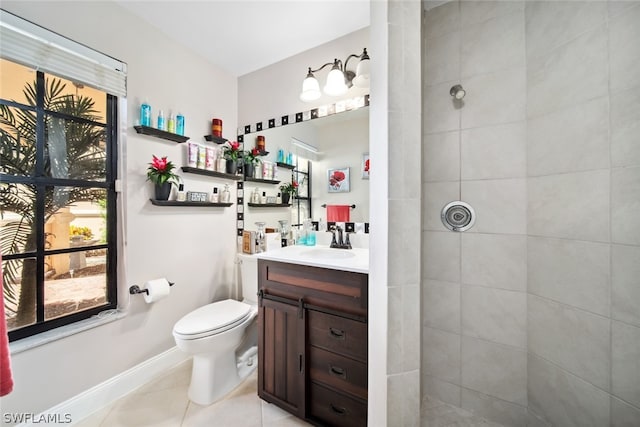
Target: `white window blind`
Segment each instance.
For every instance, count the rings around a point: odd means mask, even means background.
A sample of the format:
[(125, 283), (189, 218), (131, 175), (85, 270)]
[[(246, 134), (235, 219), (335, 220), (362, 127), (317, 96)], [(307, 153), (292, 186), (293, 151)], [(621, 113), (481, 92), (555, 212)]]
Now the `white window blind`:
[(126, 63), (110, 57), (0, 9), (0, 57), (62, 77), (78, 83), (82, 83), (121, 97), (126, 97)]

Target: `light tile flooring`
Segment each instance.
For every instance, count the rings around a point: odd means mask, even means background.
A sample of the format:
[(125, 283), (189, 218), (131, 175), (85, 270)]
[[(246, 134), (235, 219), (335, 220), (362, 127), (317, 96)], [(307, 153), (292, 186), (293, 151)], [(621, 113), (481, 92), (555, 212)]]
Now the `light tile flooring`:
[[(224, 399), (209, 406), (201, 406), (188, 401), (187, 393), (192, 363), (188, 361), (167, 372), (164, 376), (145, 385), (125, 396), (74, 425), (80, 427), (200, 427), (286, 427), (311, 426), (273, 405), (263, 401), (257, 397), (257, 376), (256, 371)], [(428, 398), (423, 404), (422, 427), (500, 427), (500, 425), (472, 416), (469, 412)]]

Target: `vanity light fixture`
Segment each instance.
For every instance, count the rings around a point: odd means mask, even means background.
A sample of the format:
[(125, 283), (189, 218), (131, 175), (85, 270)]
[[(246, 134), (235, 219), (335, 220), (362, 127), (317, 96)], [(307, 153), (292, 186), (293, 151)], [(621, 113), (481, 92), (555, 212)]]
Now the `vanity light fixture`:
[[(350, 87), (354, 86), (362, 88), (369, 88), (369, 57), (365, 47), (360, 55), (353, 54), (349, 55), (344, 62), (335, 58), (333, 62), (327, 63), (314, 70), (309, 66), (308, 73), (304, 81), (300, 98), (304, 102), (309, 102), (318, 99), (321, 95), (319, 83), (313, 73), (320, 71), (328, 66), (332, 66), (323, 89), (326, 94), (332, 96), (339, 96), (345, 94)], [(347, 69), (348, 61), (352, 58), (358, 58), (360, 59), (355, 72)]]

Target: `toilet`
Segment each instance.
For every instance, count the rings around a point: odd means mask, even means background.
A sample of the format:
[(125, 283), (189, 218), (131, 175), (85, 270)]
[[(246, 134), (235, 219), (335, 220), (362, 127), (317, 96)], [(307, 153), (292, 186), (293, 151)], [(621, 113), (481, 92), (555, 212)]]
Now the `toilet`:
[(220, 399), (233, 389), (257, 367), (257, 331), (256, 318), (258, 310), (257, 305), (257, 257), (250, 255), (239, 254), (243, 301), (229, 299), (215, 302), (199, 308), (185, 315), (174, 325), (173, 334), (177, 348), (193, 356), (193, 364), (191, 380), (188, 392), (189, 400), (200, 405), (208, 405)]

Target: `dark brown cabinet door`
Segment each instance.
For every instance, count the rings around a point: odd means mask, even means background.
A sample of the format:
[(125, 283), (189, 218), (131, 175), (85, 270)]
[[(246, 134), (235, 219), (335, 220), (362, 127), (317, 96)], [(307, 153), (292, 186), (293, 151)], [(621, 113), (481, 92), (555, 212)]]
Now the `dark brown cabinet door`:
[(304, 312), (296, 300), (287, 301), (281, 298), (269, 299), (269, 295), (262, 295), (259, 307), (259, 335), (258, 394), (262, 399), (275, 404), (301, 418), (305, 418), (305, 393)]

